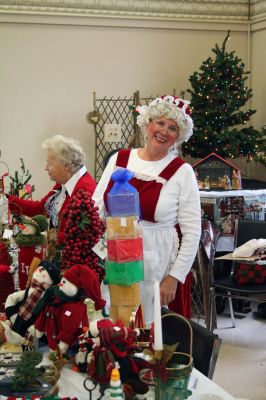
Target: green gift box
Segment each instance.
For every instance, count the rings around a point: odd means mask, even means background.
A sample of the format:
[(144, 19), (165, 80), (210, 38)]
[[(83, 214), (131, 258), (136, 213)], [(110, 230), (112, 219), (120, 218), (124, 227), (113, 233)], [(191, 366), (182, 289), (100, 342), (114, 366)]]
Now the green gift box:
[(144, 265), (143, 260), (121, 263), (114, 262), (107, 259), (105, 263), (105, 267), (106, 275), (105, 277), (108, 283), (109, 284), (113, 284), (129, 286), (142, 280), (144, 280)]

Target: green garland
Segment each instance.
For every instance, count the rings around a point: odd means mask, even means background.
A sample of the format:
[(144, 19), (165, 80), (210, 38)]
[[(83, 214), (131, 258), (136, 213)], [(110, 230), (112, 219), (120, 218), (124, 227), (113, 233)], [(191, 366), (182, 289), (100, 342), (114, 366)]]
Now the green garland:
[(21, 232), (19, 232), (14, 238), (15, 241), (18, 246), (25, 247), (31, 247), (41, 245), (43, 244), (45, 240), (45, 236), (43, 235), (25, 235)]

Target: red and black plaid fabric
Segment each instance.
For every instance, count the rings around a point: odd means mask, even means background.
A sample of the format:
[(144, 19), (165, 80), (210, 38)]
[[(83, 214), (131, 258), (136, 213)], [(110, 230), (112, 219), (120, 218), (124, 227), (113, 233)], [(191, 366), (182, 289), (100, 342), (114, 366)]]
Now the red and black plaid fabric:
[(266, 265), (259, 264), (253, 263), (237, 263), (234, 273), (234, 280), (239, 284), (248, 284), (252, 285), (257, 284), (265, 284), (266, 282)]
[(45, 283), (41, 283), (34, 279), (33, 278), (30, 288), (31, 288), (35, 289), (33, 291), (28, 297), (25, 301), (23, 305), (22, 304), (19, 310), (19, 314), (21, 318), (27, 321), (31, 318), (33, 309), (36, 304), (41, 297), (43, 292), (49, 287), (49, 284)]

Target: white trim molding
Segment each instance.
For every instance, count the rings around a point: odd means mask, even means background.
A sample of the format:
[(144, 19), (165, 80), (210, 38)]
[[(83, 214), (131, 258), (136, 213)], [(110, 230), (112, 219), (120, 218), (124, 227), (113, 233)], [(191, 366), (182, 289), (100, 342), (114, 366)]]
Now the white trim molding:
[(266, 29), (266, 0), (250, 0), (250, 23), (251, 31), (254, 32)]
[(179, 27), (189, 27), (193, 29), (190, 24), (194, 24), (194, 29), (203, 29), (203, 24), (210, 23), (210, 28), (204, 29), (224, 29), (225, 24), (230, 25), (230, 30), (246, 30), (250, 23), (252, 30), (261, 29), (266, 23), (266, 0), (148, 0), (0, 0), (0, 22), (36, 23), (51, 24), (94, 25), (128, 26), (154, 28), (152, 27), (175, 29)]
[(113, 18), (141, 19), (186, 20), (248, 21), (249, 17), (249, 0), (163, 0), (64, 0), (0, 0), (0, 14), (34, 15), (38, 16), (43, 15), (49, 16), (53, 15), (70, 16), (83, 16)]

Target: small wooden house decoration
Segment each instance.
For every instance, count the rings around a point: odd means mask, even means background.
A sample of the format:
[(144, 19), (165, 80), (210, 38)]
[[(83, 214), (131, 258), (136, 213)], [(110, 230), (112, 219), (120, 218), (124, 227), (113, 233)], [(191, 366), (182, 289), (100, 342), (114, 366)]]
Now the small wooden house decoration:
[(198, 183), (199, 189), (204, 190), (223, 190), (240, 189), (242, 188), (241, 181), (241, 174), (239, 168), (230, 163), (215, 153), (212, 153), (207, 156), (201, 160), (197, 161), (193, 166)]

